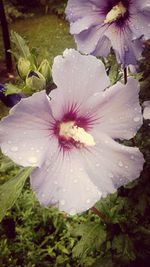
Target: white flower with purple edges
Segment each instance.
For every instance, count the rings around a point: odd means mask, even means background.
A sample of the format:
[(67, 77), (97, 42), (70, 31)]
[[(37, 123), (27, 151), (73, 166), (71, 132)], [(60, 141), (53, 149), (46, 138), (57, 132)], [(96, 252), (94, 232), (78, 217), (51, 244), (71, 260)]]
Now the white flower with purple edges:
[(142, 124), (142, 119), (141, 110), (138, 97), (139, 89), (139, 84), (135, 79), (129, 78), (126, 86), (119, 82), (110, 88), (110, 82), (102, 62), (93, 56), (84, 56), (72, 49), (67, 49), (62, 56), (58, 56), (54, 59), (54, 63), (52, 69), (53, 80), (57, 86), (50, 94), (51, 99), (49, 99), (44, 91), (39, 92), (34, 94), (30, 97), (21, 100), (16, 106), (12, 108), (9, 115), (1, 121), (0, 128), (0, 136), (2, 152), (18, 164), (24, 166), (36, 166), (35, 170), (31, 173), (31, 186), (42, 206), (53, 205), (58, 206), (61, 211), (64, 211), (72, 215), (86, 210), (93, 206), (101, 197), (113, 192), (119, 187), (138, 177), (142, 169), (144, 161), (142, 153), (135, 147), (128, 147), (118, 143), (114, 139), (129, 139), (133, 137)]
[(96, 56), (101, 56), (105, 57), (109, 54), (111, 46), (114, 49), (118, 62), (122, 64), (124, 68), (129, 65), (136, 65), (138, 60), (141, 58), (141, 54), (143, 50), (144, 41), (150, 38), (150, 0), (121, 0), (123, 1), (115, 0), (68, 0), (66, 11), (67, 18), (70, 23), (70, 32), (74, 35), (77, 45), (78, 50), (86, 54), (92, 54)]

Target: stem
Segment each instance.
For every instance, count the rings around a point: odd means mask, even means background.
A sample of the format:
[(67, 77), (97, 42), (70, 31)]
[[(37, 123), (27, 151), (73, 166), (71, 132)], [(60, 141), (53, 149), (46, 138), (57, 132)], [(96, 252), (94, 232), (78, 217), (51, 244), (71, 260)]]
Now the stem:
[(123, 72), (124, 70), (124, 84), (128, 83), (127, 82), (127, 68), (124, 68)]
[(97, 209), (98, 208), (92, 207), (91, 209), (93, 212), (94, 213), (100, 217), (103, 221), (106, 221), (107, 220), (107, 216), (102, 212)]
[(8, 51), (10, 48), (10, 42), (8, 26), (5, 13), (3, 1), (1, 0), (0, 1), (0, 18), (2, 29), (3, 39), (5, 51), (5, 56), (6, 64), (8, 72), (11, 72), (13, 68), (12, 60), (11, 55)]

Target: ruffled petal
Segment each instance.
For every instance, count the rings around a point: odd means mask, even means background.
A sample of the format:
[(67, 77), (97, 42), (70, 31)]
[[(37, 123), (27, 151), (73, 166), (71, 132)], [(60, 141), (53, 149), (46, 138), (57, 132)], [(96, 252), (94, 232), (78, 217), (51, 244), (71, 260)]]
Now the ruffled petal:
[[(92, 27), (98, 25), (99, 25), (100, 21), (100, 18), (98, 14), (96, 13), (97, 14), (93, 14), (89, 16), (86, 16), (82, 18), (77, 20), (77, 21), (70, 24), (70, 33), (73, 34), (78, 34), (83, 31), (89, 29), (87, 28)], [(103, 20), (102, 18), (101, 21)]]
[(109, 88), (103, 93), (95, 94), (89, 100), (89, 102), (85, 104), (85, 110), (82, 110), (83, 114), (88, 111), (87, 116), (93, 118), (93, 128), (99, 131), (107, 134), (113, 138), (128, 139), (132, 138), (136, 134), (137, 130), (141, 127), (143, 121), (142, 118), (141, 108), (139, 104), (139, 83), (133, 78), (129, 78), (127, 84), (125, 85), (119, 82), (113, 86)]
[(51, 124), (53, 121), (52, 114), (49, 101), (44, 91), (34, 94), (30, 97), (21, 100), (15, 107), (11, 109), (9, 116), (3, 119), (0, 124), (0, 142), (1, 148), (3, 153), (9, 157), (15, 162), (23, 166), (40, 166), (44, 160), (48, 145), (50, 143), (51, 135)]
[(84, 163), (84, 167), (87, 173), (91, 177), (91, 181), (97, 186), (99, 190), (104, 196), (109, 193), (113, 193), (117, 188), (128, 183), (128, 182), (133, 180), (139, 177), (140, 173), (142, 170), (144, 161), (143, 156), (139, 149), (135, 147), (127, 147), (116, 142), (108, 136), (104, 134), (98, 132), (94, 132), (93, 136), (96, 143), (95, 147), (89, 149), (83, 152)]
[(63, 153), (61, 150), (54, 154), (52, 158), (48, 158), (47, 160), (41, 168), (37, 168), (31, 175), (31, 184), (32, 188), (36, 195), (39, 201), (42, 206), (54, 205), (58, 207), (62, 211), (64, 211), (72, 215), (85, 211), (94, 205), (100, 198), (101, 194), (95, 185), (91, 182), (90, 178), (85, 171), (82, 163), (82, 159), (78, 151), (76, 149), (71, 151), (71, 153)]
[(105, 33), (109, 26), (109, 25), (98, 24), (100, 25), (92, 27), (87, 30), (82, 31), (81, 33), (77, 34), (74, 35), (77, 46), (77, 49), (81, 52), (87, 54), (94, 54), (95, 51), (97, 47), (99, 42), (102, 42), (102, 40), (104, 37)]

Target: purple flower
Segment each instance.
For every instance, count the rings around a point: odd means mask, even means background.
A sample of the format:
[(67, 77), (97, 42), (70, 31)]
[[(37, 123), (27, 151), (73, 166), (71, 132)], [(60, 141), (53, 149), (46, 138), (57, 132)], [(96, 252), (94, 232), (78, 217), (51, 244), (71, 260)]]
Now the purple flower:
[(113, 47), (118, 61), (120, 63), (125, 67), (131, 64), (136, 66), (138, 58), (140, 59), (143, 48), (143, 42), (150, 38), (150, 4), (149, 0), (121, 0), (123, 1), (115, 0), (68, 0), (68, 4), (66, 10), (67, 19), (69, 20), (70, 24), (70, 31), (75, 37), (76, 42), (78, 50), (84, 53), (88, 54), (92, 54), (96, 56), (107, 56), (110, 51), (110, 48)]
[(138, 148), (134, 147), (128, 147), (118, 143), (113, 139), (130, 139), (135, 135), (142, 123), (142, 116), (138, 98), (139, 88), (138, 82), (130, 77), (126, 86), (119, 82), (114, 86), (107, 88), (110, 84), (103, 63), (99, 60), (92, 56), (84, 56), (72, 49), (65, 51), (63, 55), (55, 58), (52, 70), (53, 80), (58, 87), (50, 93), (51, 101), (43, 91), (33, 94), (31, 97), (24, 99), (12, 109), (9, 116), (3, 119), (0, 125), (0, 132), (1, 148), (4, 154), (9, 156), (15, 162), (23, 166), (37, 166), (31, 175), (31, 184), (32, 188), (40, 202), (43, 206), (52, 204), (56, 205), (63, 211), (73, 214), (84, 211), (94, 205), (101, 197), (113, 192), (120, 186), (138, 177), (142, 168), (144, 162), (143, 157)]

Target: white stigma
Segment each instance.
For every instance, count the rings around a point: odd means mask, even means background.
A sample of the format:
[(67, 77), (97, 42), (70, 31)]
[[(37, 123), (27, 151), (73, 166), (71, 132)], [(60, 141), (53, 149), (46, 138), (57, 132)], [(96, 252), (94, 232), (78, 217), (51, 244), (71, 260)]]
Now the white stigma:
[(107, 14), (106, 19), (105, 17), (104, 23), (110, 23), (116, 21), (119, 17), (123, 16), (126, 12), (126, 8), (123, 6), (122, 2), (120, 2), (112, 8)]
[(95, 144), (95, 142), (93, 136), (85, 131), (84, 129), (75, 125), (73, 121), (68, 121), (70, 122), (64, 122), (60, 124), (60, 128), (59, 133), (60, 136), (64, 136), (65, 138), (69, 140), (71, 138), (75, 141), (80, 143), (84, 145), (90, 146), (94, 146)]

